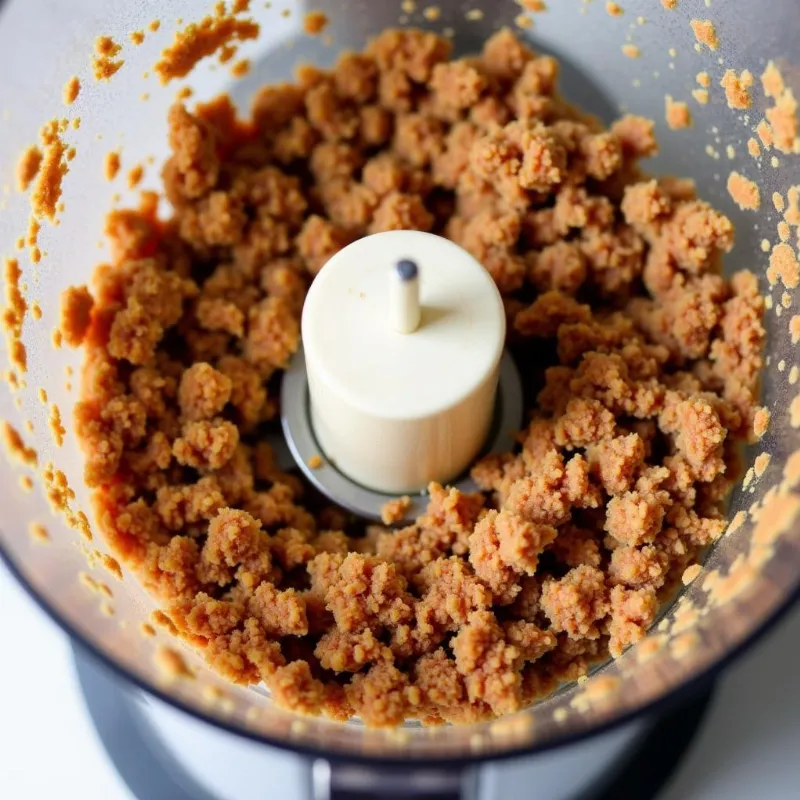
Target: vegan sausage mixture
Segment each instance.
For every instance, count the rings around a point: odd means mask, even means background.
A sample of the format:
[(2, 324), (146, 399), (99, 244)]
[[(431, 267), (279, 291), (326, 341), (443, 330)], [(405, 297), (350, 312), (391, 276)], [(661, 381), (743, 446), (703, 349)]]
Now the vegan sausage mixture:
[[(163, 167), (163, 189), (174, 211), (167, 221), (156, 218), (156, 196), (145, 194), (141, 208), (111, 211), (107, 221), (114, 262), (96, 269), (91, 286), (72, 289), (64, 296), (64, 340), (86, 348), (86, 368), (76, 422), (101, 527), (114, 553), (155, 596), (179, 635), (197, 646), (213, 669), (238, 684), (264, 683), (281, 707), (343, 720), (357, 714), (370, 726), (392, 726), (412, 717), (428, 724), (476, 721), (515, 711), (641, 638), (683, 573), (725, 529), (725, 497), (737, 473), (737, 449), (753, 429), (764, 329), (756, 277), (748, 271), (723, 279), (720, 258), (734, 245), (731, 221), (697, 197), (691, 180), (647, 177), (637, 163), (657, 150), (652, 121), (625, 115), (608, 128), (558, 96), (558, 61), (532, 52), (506, 29), (487, 41), (479, 57), (452, 60), (449, 40), (427, 32), (388, 30), (361, 52), (344, 54), (330, 73), (305, 66), (294, 83), (266, 86), (256, 95), (250, 120), (240, 121), (226, 96), (190, 110), (179, 103), (169, 113), (170, 158)], [(262, 433), (279, 412), (275, 382), (299, 345), (299, 321), (307, 286), (331, 256), (360, 236), (395, 229), (429, 230), (454, 240), (484, 264), (504, 296), (512, 342), (526, 353), (518, 368), (540, 382), (517, 451), (477, 462), (471, 471), (482, 492), (471, 495), (433, 484), (426, 513), (401, 531), (367, 526), (322, 501), (294, 475), (280, 471)]]

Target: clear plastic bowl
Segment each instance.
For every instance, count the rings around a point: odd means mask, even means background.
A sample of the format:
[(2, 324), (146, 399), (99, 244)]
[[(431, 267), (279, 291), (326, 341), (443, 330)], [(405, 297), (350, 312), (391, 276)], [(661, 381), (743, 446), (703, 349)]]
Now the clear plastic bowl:
[[(782, 495), (781, 509), (762, 517), (755, 537), (752, 517), (719, 540), (705, 566), (732, 575), (719, 602), (709, 602), (702, 577), (685, 590), (682, 600), (700, 611), (682, 632), (657, 625), (644, 648), (634, 648), (584, 686), (569, 686), (535, 707), (491, 724), (426, 729), (411, 724), (393, 732), (299, 717), (274, 707), (263, 692), (223, 684), (191, 652), (186, 655), (197, 675), (196, 680), (167, 682), (152, 658), (157, 642), (140, 634), (153, 606), (132, 577), (116, 583), (98, 567), (88, 568), (83, 550), (105, 547), (98, 537), (90, 544), (52, 515), (33, 471), (3, 460), (0, 475), (4, 487), (0, 551), (12, 571), (57, 623), (126, 679), (197, 717), (256, 740), (297, 751), (386, 762), (471, 761), (538, 751), (598, 732), (693, 689), (751, 644), (800, 593), (800, 528), (793, 519), (798, 500), (782, 482), (785, 461), (800, 445), (800, 432), (791, 426), (790, 402), (796, 392), (789, 380), (796, 350), (788, 330), (792, 307), (779, 314), (781, 288), (766, 316), (770, 364), (763, 378), (763, 401), (773, 416), (768, 433), (750, 454), (769, 452), (771, 462), (762, 479), (734, 491), (730, 512), (747, 511), (770, 492)], [(47, 430), (47, 410), (37, 395), (41, 386), (58, 406), (68, 427), (77, 390), (65, 390), (66, 368), (79, 369), (80, 354), (50, 344), (63, 288), (86, 281), (95, 265), (108, 257), (101, 245), (103, 220), (116, 190), (103, 177), (102, 156), (120, 146), (127, 166), (153, 156), (157, 165), (166, 154), (166, 113), (177, 88), (143, 76), (172, 37), (176, 18), (197, 19), (206, 6), (191, 0), (157, 3), (146, 0), (11, 0), (0, 5), (0, 151), (1, 184), (13, 185), (16, 156), (35, 139), (42, 122), (54, 116), (81, 117), (80, 128), (66, 137), (78, 149), (64, 182), (65, 208), (58, 228), (45, 224), (40, 237), (42, 264), (31, 265), (26, 251), (19, 254), (29, 298), (42, 305), (42, 320), (27, 320), (24, 333), (29, 365), (26, 389), (0, 396), (0, 417), (11, 421), (39, 451), (39, 469), (50, 460), (63, 470), (76, 493), (73, 508), (90, 510), (74, 435), (69, 433), (57, 451)], [(798, 18), (793, 0), (759, 3), (682, 0), (672, 12), (651, 0), (623, 0), (624, 16), (611, 17), (600, 2), (553, 0), (524, 36), (562, 60), (562, 89), (569, 99), (608, 120), (624, 109), (659, 120), (661, 153), (650, 169), (695, 177), (702, 196), (727, 213), (737, 225), (737, 247), (726, 259), (726, 272), (749, 266), (763, 277), (768, 259), (760, 241), (776, 241), (777, 216), (769, 197), (800, 181), (797, 157), (771, 151), (758, 163), (747, 155), (746, 142), (770, 101), (754, 90), (754, 106), (747, 114), (728, 109), (718, 80), (728, 67), (760, 74), (769, 58), (779, 64), (789, 85), (799, 76), (791, 61)], [(475, 51), (493, 30), (513, 22), (522, 9), (515, 2), (438, 2), (439, 18), (431, 22), (419, 10), (407, 15), (395, 2), (313, 2), (331, 17), (332, 46), (301, 34), (302, 7), (253, 3), (252, 13), (262, 24), (262, 37), (239, 50), (254, 63), (251, 74), (231, 85), (228, 72), (204, 62), (189, 79), (200, 101), (228, 89), (244, 107), (257, 86), (290, 77), (294, 64), (309, 60), (327, 66), (342, 47), (359, 47), (387, 25), (405, 24), (454, 33), (457, 52)], [(712, 75), (711, 104), (691, 106), (696, 121), (692, 131), (668, 132), (664, 123), (664, 94), (688, 100), (701, 69)], [(28, 227), (28, 199), (5, 189), (0, 198), (0, 244), (7, 255)], [(91, 80), (90, 54), (97, 34), (108, 34), (124, 45), (125, 66), (106, 84)], [(764, 201), (759, 212), (741, 212), (726, 193), (725, 178), (732, 167), (758, 179)], [(689, 20), (694, 16), (715, 20), (720, 50), (696, 52)], [(97, 599), (77, 579), (84, 570), (112, 585), (114, 616), (102, 615)], [(76, 104), (62, 106), (62, 87), (71, 75), (81, 76), (83, 87)], [(128, 35), (160, 16), (163, 25), (138, 48), (129, 44)], [(51, 546), (37, 545), (27, 533), (30, 521), (46, 522), (51, 534)], [(35, 477), (36, 488), (28, 494), (17, 487), (21, 473)], [(620, 51), (629, 36), (642, 56), (631, 60)], [(143, 187), (158, 188), (157, 169), (148, 169)], [(224, 702), (209, 703), (209, 685), (220, 688)], [(470, 8), (483, 10), (482, 19), (464, 18)], [(135, 203), (134, 193), (123, 193), (121, 205)], [(24, 432), (26, 419), (32, 420), (35, 434)]]

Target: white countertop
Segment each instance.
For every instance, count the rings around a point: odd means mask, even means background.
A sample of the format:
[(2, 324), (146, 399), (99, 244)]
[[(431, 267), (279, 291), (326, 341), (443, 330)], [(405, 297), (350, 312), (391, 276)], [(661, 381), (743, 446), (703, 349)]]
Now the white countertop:
[[(86, 714), (76, 684), (68, 641), (0, 567), (0, 613), (4, 642), (23, 642), (18, 651), (4, 644), (0, 672), (0, 799), (16, 800), (79, 796), (85, 800), (132, 800), (132, 796), (109, 763)], [(800, 609), (780, 624), (759, 646), (731, 669), (717, 694), (711, 712), (693, 748), (660, 800), (753, 800), (783, 800), (800, 795), (800, 694), (797, 690), (797, 666), (800, 661)], [(530, 786), (520, 786), (519, 797), (531, 797)]]

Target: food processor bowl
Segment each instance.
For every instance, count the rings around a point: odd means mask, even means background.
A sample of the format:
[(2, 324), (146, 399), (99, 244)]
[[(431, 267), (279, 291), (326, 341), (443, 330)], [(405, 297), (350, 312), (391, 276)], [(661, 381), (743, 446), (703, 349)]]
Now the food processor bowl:
[[(184, 81), (161, 86), (151, 70), (162, 49), (171, 42), (177, 19), (194, 20), (208, 9), (194, 0), (155, 3), (148, 0), (8, 0), (0, 6), (0, 168), (0, 241), (4, 255), (19, 257), (28, 303), (39, 303), (42, 319), (27, 317), (22, 334), (29, 363), (23, 386), (0, 392), (0, 412), (39, 453), (36, 467), (8, 457), (0, 465), (3, 496), (0, 549), (11, 571), (66, 632), (130, 682), (205, 721), (257, 741), (310, 754), (396, 764), (468, 762), (537, 752), (585, 737), (653, 709), (700, 685), (750, 644), (795, 600), (800, 590), (800, 498), (791, 491), (800, 443), (794, 367), (796, 348), (789, 325), (795, 312), (792, 290), (767, 283), (768, 245), (776, 243), (779, 215), (769, 197), (800, 182), (799, 156), (770, 150), (755, 159), (748, 154), (747, 140), (773, 100), (763, 94), (756, 79), (772, 59), (790, 86), (798, 84), (797, 66), (791, 62), (799, 10), (792, 0), (769, 2), (680, 0), (673, 10), (651, 0), (621, 0), (622, 16), (609, 15), (602, 1), (550, 0), (547, 11), (528, 13), (524, 3), (441, 0), (435, 4), (362, 0), (252, 3), (249, 13), (262, 25), (259, 40), (243, 43), (238, 54), (252, 61), (251, 73), (238, 80), (208, 58)], [(763, 374), (762, 402), (772, 415), (767, 432), (745, 455), (749, 467), (761, 452), (769, 455), (768, 467), (735, 488), (730, 503), (731, 528), (710, 550), (701, 575), (686, 588), (643, 642), (599, 669), (587, 682), (564, 686), (534, 707), (491, 723), (427, 728), (411, 723), (390, 731), (303, 717), (276, 708), (263, 690), (225, 684), (188, 648), (184, 653), (192, 678), (164, 672), (165, 647), (180, 647), (164, 630), (150, 628), (153, 604), (132, 576), (113, 577), (103, 567), (104, 542), (67, 526), (46, 500), (59, 494), (58, 475), (41, 478), (49, 463), (62, 470), (74, 494), (69, 507), (90, 514), (89, 495), (82, 482), (82, 461), (71, 426), (82, 353), (52, 345), (62, 289), (88, 281), (94, 266), (110, 258), (103, 240), (104, 216), (110, 208), (137, 204), (139, 188), (159, 188), (159, 167), (166, 155), (166, 117), (179, 85), (190, 84), (198, 101), (228, 90), (244, 111), (256, 87), (289, 78), (298, 62), (331, 65), (341, 48), (358, 48), (387, 26), (415, 26), (452, 36), (457, 53), (475, 52), (490, 34), (508, 24), (538, 50), (556, 55), (562, 62), (561, 89), (568, 99), (608, 121), (626, 110), (656, 119), (661, 155), (644, 165), (649, 171), (694, 177), (701, 196), (730, 216), (737, 229), (735, 249), (725, 259), (726, 275), (746, 266), (756, 272), (767, 296), (768, 364)], [(48, 119), (66, 117), (70, 120), (65, 138), (77, 151), (63, 182), (63, 207), (57, 227), (44, 221), (39, 238), (42, 262), (33, 264), (28, 249), (15, 252), (15, 242), (28, 231), (29, 200), (14, 190), (16, 161)], [(92, 79), (91, 56), (97, 35), (107, 34), (122, 45), (123, 67), (107, 82)], [(726, 69), (749, 69), (756, 78), (750, 110), (730, 110), (719, 81)], [(120, 150), (124, 170), (137, 163), (148, 164), (142, 186), (124, 192), (104, 179), (103, 158), (111, 150)], [(726, 190), (727, 174), (735, 169), (758, 182), (762, 200), (758, 211), (738, 209)], [(688, 102), (695, 122), (690, 130), (670, 131), (665, 124), (665, 94)], [(698, 45), (690, 23), (693, 18), (713, 20), (719, 41), (718, 50)], [(324, 36), (312, 38), (303, 33), (303, 13), (313, 6), (331, 19)], [(58, 404), (67, 433), (62, 447), (56, 447), (49, 429), (52, 404)], [(706, 106), (691, 99), (701, 70), (712, 77)], [(62, 105), (62, 87), (75, 74), (83, 85), (74, 105)], [(47, 545), (28, 534), (31, 522), (44, 523), (50, 535)], [(128, 35), (144, 30), (144, 43), (135, 47)], [(22, 475), (34, 480), (32, 492), (21, 489)], [(147, 26), (158, 17), (162, 23), (156, 32)]]

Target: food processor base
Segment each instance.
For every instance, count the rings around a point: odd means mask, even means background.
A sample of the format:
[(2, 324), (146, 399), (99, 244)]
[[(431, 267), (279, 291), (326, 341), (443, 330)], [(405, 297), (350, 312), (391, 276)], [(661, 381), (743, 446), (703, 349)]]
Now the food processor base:
[(76, 670), (84, 700), (103, 747), (134, 797), (144, 800), (243, 800), (264, 796), (266, 786), (276, 787), (282, 800), (352, 798), (420, 797), (483, 800), (528, 796), (532, 786), (541, 800), (614, 800), (621, 797), (654, 798), (667, 781), (691, 745), (712, 701), (713, 687), (682, 703), (657, 720), (638, 720), (612, 732), (535, 756), (487, 764), (480, 768), (462, 767), (386, 770), (342, 762), (330, 763), (272, 749), (213, 728), (169, 707), (120, 680), (85, 650), (73, 645)]

